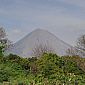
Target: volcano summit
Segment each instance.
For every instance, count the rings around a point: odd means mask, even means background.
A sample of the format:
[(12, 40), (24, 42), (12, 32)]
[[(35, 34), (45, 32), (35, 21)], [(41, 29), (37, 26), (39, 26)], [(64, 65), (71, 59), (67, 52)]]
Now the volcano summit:
[(55, 35), (45, 30), (41, 29), (37, 29), (33, 31), (26, 36), (22, 39), (14, 44), (14, 46), (9, 48), (8, 50), (10, 54), (11, 53), (16, 54), (22, 57), (30, 57), (35, 56), (33, 54), (33, 50), (35, 47), (40, 45), (49, 47), (50, 49), (51, 47), (54, 52), (55, 53), (59, 55), (65, 55), (66, 54), (66, 50), (71, 47), (69, 46), (71, 45), (69, 45), (55, 36)]

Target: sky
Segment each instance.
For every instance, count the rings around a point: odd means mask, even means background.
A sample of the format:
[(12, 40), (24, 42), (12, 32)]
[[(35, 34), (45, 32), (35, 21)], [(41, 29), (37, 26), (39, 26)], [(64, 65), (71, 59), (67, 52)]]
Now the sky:
[(16, 42), (25, 36), (32, 31), (38, 28), (47, 30), (55, 35), (62, 40), (71, 45), (75, 45), (78, 37), (79, 37), (84, 34), (85, 34), (85, 0), (0, 0), (0, 27), (2, 27), (6, 30), (7, 34), (8, 37), (11, 41)]

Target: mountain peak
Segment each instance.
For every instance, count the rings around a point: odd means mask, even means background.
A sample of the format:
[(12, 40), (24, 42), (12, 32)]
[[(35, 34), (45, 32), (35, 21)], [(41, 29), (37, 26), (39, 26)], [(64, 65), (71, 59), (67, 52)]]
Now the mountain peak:
[(38, 28), (34, 30), (41, 31), (44, 29)]
[(70, 46), (62, 41), (63, 40), (58, 39), (55, 35), (46, 30), (38, 28), (38, 29), (35, 30), (30, 33), (22, 39), (16, 43), (15, 43), (13, 48), (11, 50), (9, 47), (10, 51), (9, 49), (10, 53), (16, 54), (23, 57), (28, 57), (33, 56), (32, 53), (32, 52), (35, 47), (40, 45), (49, 47), (53, 49), (56, 54), (61, 55), (65, 55), (66, 53), (66, 51), (69, 47), (70, 49)]
[(40, 28), (35, 29), (34, 31), (40, 32), (44, 32), (48, 31)]

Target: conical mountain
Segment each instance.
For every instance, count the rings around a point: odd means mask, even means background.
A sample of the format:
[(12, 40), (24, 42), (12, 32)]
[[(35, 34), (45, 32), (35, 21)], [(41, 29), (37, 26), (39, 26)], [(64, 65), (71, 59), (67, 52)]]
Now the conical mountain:
[(55, 53), (59, 55), (65, 55), (66, 54), (66, 50), (71, 47), (69, 46), (71, 45), (69, 45), (61, 40), (51, 33), (45, 30), (41, 29), (37, 29), (35, 30), (27, 35), (27, 36), (22, 39), (16, 43), (14, 45), (11, 49), (10, 47), (8, 51), (11, 53), (16, 54), (23, 57), (32, 57), (33, 55), (33, 49), (37, 46), (42, 45), (43, 46), (47, 46), (48, 48), (52, 48), (52, 49), (54, 52)]

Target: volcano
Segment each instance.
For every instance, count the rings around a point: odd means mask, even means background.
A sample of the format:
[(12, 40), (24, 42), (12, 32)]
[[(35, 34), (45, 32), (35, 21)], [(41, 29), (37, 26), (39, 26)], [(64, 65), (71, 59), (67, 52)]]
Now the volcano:
[(54, 53), (56, 53), (56, 54), (61, 56), (66, 55), (66, 50), (71, 47), (71, 46), (58, 38), (53, 34), (49, 32), (46, 30), (41, 29), (37, 29), (33, 31), (26, 36), (22, 39), (15, 43), (13, 47), (9, 47), (7, 51), (10, 53), (18, 55), (22, 57), (24, 57), (28, 58), (34, 56), (33, 54), (33, 50), (35, 47), (40, 45), (45, 46), (52, 48)]

